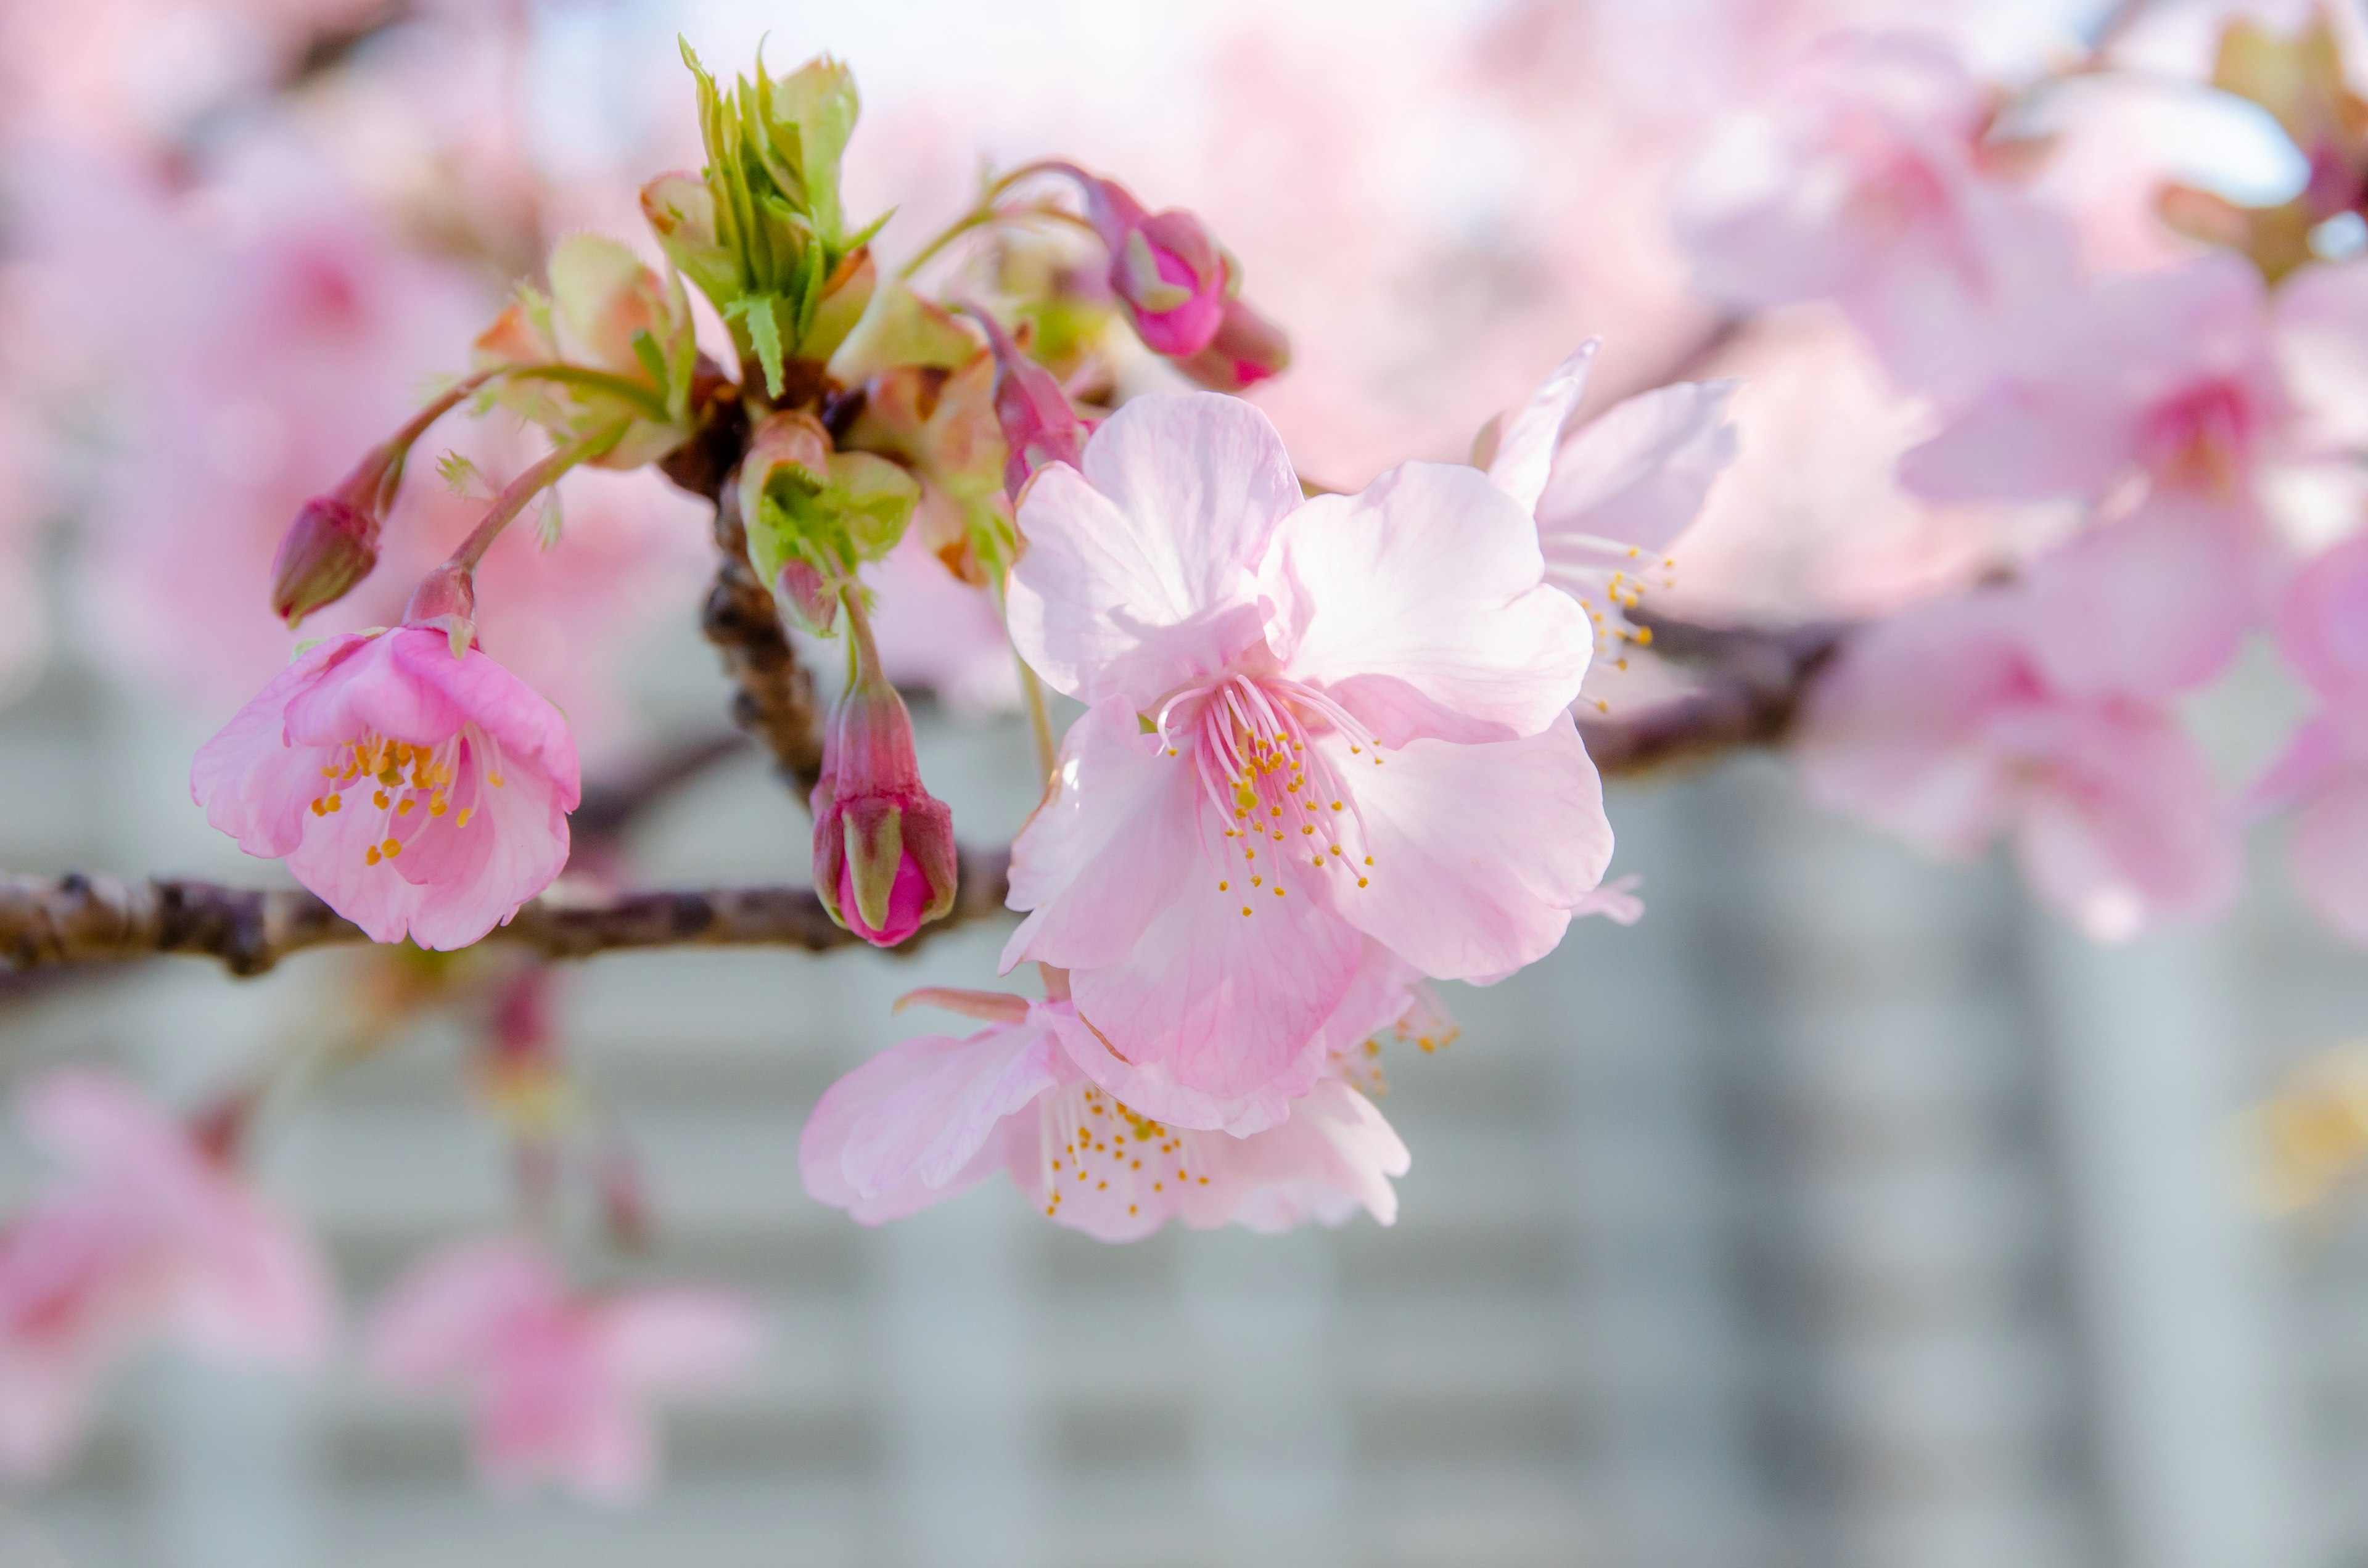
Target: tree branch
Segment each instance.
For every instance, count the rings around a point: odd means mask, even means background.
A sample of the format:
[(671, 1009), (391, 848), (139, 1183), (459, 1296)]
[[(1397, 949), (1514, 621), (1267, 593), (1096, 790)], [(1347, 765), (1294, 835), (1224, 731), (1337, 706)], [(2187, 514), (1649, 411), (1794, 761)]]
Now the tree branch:
[[(0, 875), (0, 954), (18, 971), (173, 954), (209, 957), (240, 977), (263, 973), (290, 954), (316, 947), (362, 943), (365, 934), (302, 889), (245, 889), (169, 878), (136, 881), (74, 873), (55, 880)], [(485, 940), (529, 946), (549, 959), (575, 959), (609, 952), (687, 946), (781, 947), (817, 952), (855, 945), (861, 940), (835, 924), (811, 890), (792, 886), (627, 892), (558, 891), (531, 902)], [(1008, 885), (1008, 853), (965, 847), (961, 853), (960, 888), (955, 907), (942, 919), (926, 926), (897, 950), (909, 951), (944, 930), (1001, 914)]]
[(1699, 685), (1673, 699), (1617, 717), (1579, 721), (1580, 733), (1600, 771), (1607, 776), (1635, 776), (1744, 747), (1773, 745), (1787, 736), (1806, 689), (1846, 637), (1848, 628), (1830, 624), (1785, 629), (1706, 626), (1637, 611), (1631, 618), (1652, 630), (1654, 652), (1664, 658), (1700, 668)]

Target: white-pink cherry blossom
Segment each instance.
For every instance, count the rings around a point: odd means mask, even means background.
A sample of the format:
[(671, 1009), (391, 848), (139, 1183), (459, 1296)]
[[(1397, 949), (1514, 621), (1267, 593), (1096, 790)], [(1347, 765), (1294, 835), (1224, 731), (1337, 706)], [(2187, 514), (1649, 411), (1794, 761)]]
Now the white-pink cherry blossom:
[(1133, 401), (1095, 432), (1078, 469), (1057, 464), (1038, 474), (1019, 510), (1025, 547), (1008, 589), (1011, 634), (1024, 660), (1055, 688), (1090, 705), (1064, 741), (1053, 790), (1014, 846), (1010, 904), (1030, 914), (1005, 949), (1006, 969), (1028, 959), (1069, 969), (1077, 1010), (1140, 1079), (1128, 1103), (1162, 1120), (1246, 1133), (1278, 1122), (1322, 1071), (1325, 1023), (1349, 990), (1369, 936), (1423, 975), (1460, 979), (1507, 973), (1549, 952), (1601, 875), (1612, 845), (1597, 776), (1566, 711), (1587, 674), (1593, 632), (1575, 601), (1547, 585), (1534, 522), (1486, 476), (1464, 465), (1406, 463), (1357, 494), (1305, 500), (1278, 434), (1257, 408), (1223, 395), (1185, 393)]

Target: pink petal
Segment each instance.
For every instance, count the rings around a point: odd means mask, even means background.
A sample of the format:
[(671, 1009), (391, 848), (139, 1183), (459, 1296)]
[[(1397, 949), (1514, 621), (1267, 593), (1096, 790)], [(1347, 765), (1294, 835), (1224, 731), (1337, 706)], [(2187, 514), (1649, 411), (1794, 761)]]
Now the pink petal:
[(1926, 500), (1945, 504), (1985, 501), (2022, 502), (2095, 494), (2132, 463), (2138, 433), (2135, 410), (2078, 384), (2007, 382), (1990, 388), (1934, 437), (1908, 451), (1899, 462), (1901, 486)]
[(302, 839), (307, 807), (319, 788), (322, 753), (289, 746), (285, 735), (287, 705), (334, 665), (348, 658), (370, 639), (351, 634), (324, 641), (290, 663), (197, 752), (191, 769), (192, 798), (206, 808), (210, 824), (235, 838), (245, 853), (271, 858), (287, 854)]
[(368, 640), (354, 653), (292, 696), (287, 704), (286, 736), (290, 745), (337, 746), (373, 734), (416, 744), (436, 744), (456, 733), (467, 716), (464, 709), (438, 686), (419, 679), (410, 661), (398, 656), (411, 642), (443, 640), (443, 633), (412, 628), (400, 628)]
[(1059, 1082), (1045, 1022), (1033, 1018), (1023, 1024), (993, 1028), (963, 1040), (929, 1035), (891, 1046), (836, 1082), (816, 1105), (800, 1139), (800, 1165), (808, 1192), (818, 1200), (856, 1211), (883, 1197), (900, 1213), (953, 1193), (951, 1183), (970, 1170), (997, 1123)]
[[(1013, 845), (1008, 899), (1009, 907), (1032, 912), (1008, 941), (1000, 964), (1005, 973), (1025, 958), (1072, 969), (1122, 960), (1140, 946), (1145, 929), (1204, 855), (1198, 822), (1203, 798), (1190, 753), (1170, 757), (1158, 737), (1143, 733), (1131, 703), (1121, 698), (1107, 700), (1080, 718), (1064, 736), (1055, 790), (1037, 810)], [(1212, 870), (1203, 881), (1212, 884), (1222, 873)]]
[(505, 771), (539, 771), (552, 781), (562, 809), (572, 812), (580, 802), (580, 766), (572, 733), (560, 710), (534, 687), (472, 645), (457, 660), (450, 655), (449, 639), (441, 631), (407, 627), (388, 634), (393, 661), (418, 686), (438, 691), (496, 743)]
[(1369, 886), (1334, 884), (1328, 895), (1344, 917), (1429, 976), (1445, 979), (1497, 974), (1531, 962), (1554, 948), (1584, 896), (1598, 884), (1612, 853), (1612, 834), (1603, 812), (1600, 779), (1567, 714), (1539, 736), (1479, 746), (1421, 740), (1388, 755), (1380, 767), (1349, 756), (1336, 740), (1317, 743), (1341, 752), (1334, 763), (1350, 779), (1372, 864), (1360, 869)]
[(2200, 685), (2225, 669), (2254, 621), (2257, 604), (2249, 587), (2249, 559), (2237, 536), (2242, 522), (2224, 508), (2159, 493), (2133, 517), (2089, 531), (2032, 563), (2021, 590), (2031, 623), (2031, 654), (2053, 685), (2067, 694), (2164, 696)]
[(567, 1291), (556, 1269), (542, 1252), (523, 1241), (499, 1237), (449, 1245), (409, 1268), (376, 1307), (367, 1335), (366, 1358), (374, 1377), (398, 1386), (428, 1387), (485, 1377), (510, 1326), (523, 1317), (552, 1312), (564, 1305)]
[(2368, 533), (2343, 540), (2308, 562), (2293, 580), (2277, 608), (2276, 630), (2279, 651), (2313, 689), (2328, 699), (2357, 705), (2368, 702)]
[(1609, 540), (1654, 554), (1665, 552), (1699, 515), (1711, 484), (1736, 454), (1736, 433), (1725, 415), (1737, 381), (1674, 383), (1629, 398), (1570, 435), (1554, 459), (1551, 482), (1534, 508), (1549, 570), (1559, 563), (1577, 570), (1600, 563), (1600, 554), (1574, 554), (1577, 539)]
[(1252, 1138), (1224, 1141), (1210, 1136), (1200, 1146), (1212, 1153), (1210, 1185), (1187, 1187), (1180, 1209), (1187, 1224), (1199, 1229), (1234, 1223), (1271, 1234), (1311, 1221), (1337, 1227), (1361, 1206), (1384, 1226), (1395, 1222), (1397, 1199), (1388, 1178), (1405, 1175), (1411, 1165), (1407, 1149), (1371, 1101), (1335, 1077), (1320, 1080), (1294, 1108), (1288, 1122)]
[(1504, 739), (1540, 733), (1577, 698), (1594, 639), (1584, 611), (1562, 594), (1541, 586), (1543, 566), (1533, 521), (1485, 475), (1462, 465), (1409, 463), (1384, 474), (1355, 496), (1318, 496), (1283, 522), (1259, 576), (1269, 607), (1266, 638), (1290, 677), (1326, 690), (1394, 746), (1421, 735), (1466, 740)]
[(1519, 409), (1503, 422), (1486, 472), (1526, 512), (1534, 513), (1546, 487), (1563, 437), (1584, 395), (1588, 370), (1601, 340), (1590, 339), (1567, 357)]
[(763, 1346), (765, 1320), (753, 1302), (735, 1291), (666, 1286), (632, 1290), (598, 1303), (590, 1311), (590, 1329), (600, 1361), (621, 1389), (639, 1393), (700, 1393), (726, 1388), (751, 1367)]
[(1129, 403), (1096, 430), (1085, 451), (1083, 472), (1057, 464), (1039, 473), (1021, 500), (1017, 519), (1027, 546), (1011, 575), (1008, 604), (1012, 641), (1027, 663), (1055, 688), (1088, 703), (1123, 695), (1139, 710), (1196, 674), (1212, 673), (1257, 640), (1253, 573), (1276, 523), (1301, 503), (1299, 487), (1280, 437), (1262, 413), (1238, 399), (1213, 393), (1145, 395)]

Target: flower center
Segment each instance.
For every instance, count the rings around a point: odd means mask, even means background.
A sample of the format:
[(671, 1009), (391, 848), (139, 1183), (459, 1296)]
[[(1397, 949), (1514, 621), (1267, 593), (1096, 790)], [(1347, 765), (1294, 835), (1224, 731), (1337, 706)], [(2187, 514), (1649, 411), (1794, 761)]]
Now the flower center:
[[(452, 826), (466, 826), (475, 807), (452, 807), (450, 797), (455, 783), (493, 751), (489, 742), (472, 724), (432, 747), (371, 734), (348, 743), (318, 770), (324, 782), (309, 807), (314, 816), (323, 818), (347, 809), (379, 812), (381, 830), (362, 852), (366, 864), (374, 866), (399, 857), (404, 846), (450, 812)], [(484, 771), (483, 782), (498, 789), (507, 783), (496, 767)]]
[(1208, 1182), (1194, 1136), (1144, 1117), (1094, 1085), (1086, 1085), (1046, 1096), (1043, 1100), (1046, 1216), (1054, 1216), (1072, 1191), (1099, 1200), (1114, 1192), (1131, 1215), (1137, 1213), (1142, 1202)]
[(2240, 389), (2225, 381), (2214, 381), (2182, 392), (2149, 411), (2141, 438), (2142, 456), (2146, 467), (2169, 483), (2220, 494), (2232, 492), (2245, 472), (2252, 443), (2250, 409)]
[[(1250, 917), (1258, 905), (1249, 894), (1269, 889), (1277, 900), (1287, 892), (1276, 872), (1289, 855), (1302, 855), (1312, 870), (1355, 876), (1357, 887), (1366, 887), (1373, 858), (1363, 851), (1363, 824), (1350, 792), (1328, 758), (1311, 743), (1312, 724), (1347, 738), (1351, 756), (1369, 756), (1380, 767), (1380, 748), (1370, 731), (1331, 698), (1294, 680), (1229, 674), (1185, 688), (1168, 698), (1158, 711), (1154, 727), (1165, 738), (1178, 709), (1198, 699), (1198, 715), (1186, 720), (1187, 733), (1169, 740), (1167, 756), (1179, 755), (1175, 740), (1190, 739), (1201, 790), (1230, 843), (1220, 851), (1219, 892), (1235, 892), (1237, 879), (1247, 882), (1242, 915)], [(1242, 867), (1233, 867), (1231, 848), (1240, 847)], [(1269, 859), (1261, 867), (1259, 848), (1268, 848)]]

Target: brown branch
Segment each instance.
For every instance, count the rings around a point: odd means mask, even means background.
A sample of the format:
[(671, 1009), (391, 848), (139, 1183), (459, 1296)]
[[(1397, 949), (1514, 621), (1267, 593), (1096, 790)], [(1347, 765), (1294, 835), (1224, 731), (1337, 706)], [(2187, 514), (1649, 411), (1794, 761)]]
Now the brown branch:
[(770, 593), (750, 564), (734, 478), (749, 432), (748, 415), (736, 386), (703, 358), (694, 379), (693, 397), (699, 433), (658, 465), (675, 484), (714, 503), (718, 568), (702, 612), (702, 631), (720, 653), (736, 689), (731, 710), (734, 723), (763, 746), (786, 783), (806, 800), (821, 774), (822, 719), (811, 675), (798, 665)]
[[(0, 956), (19, 971), (170, 954), (211, 957), (237, 976), (261, 974), (292, 953), (316, 947), (364, 943), (364, 933), (302, 889), (238, 889), (204, 881), (162, 879), (135, 881), (76, 874), (52, 880), (0, 875)], [(687, 946), (782, 947), (817, 952), (858, 944), (860, 939), (835, 924), (811, 890), (792, 886), (626, 892), (555, 892), (531, 902), (485, 940), (528, 946), (550, 959), (576, 959), (607, 952)], [(1008, 883), (1007, 852), (963, 848), (956, 905), (946, 917), (925, 926), (897, 950), (908, 951), (946, 929), (1001, 914)]]
[(1745, 747), (1776, 745), (1787, 736), (1809, 684), (1836, 653), (1848, 630), (1839, 625), (1816, 625), (1786, 629), (1706, 626), (1639, 612), (1632, 619), (1652, 630), (1654, 652), (1664, 658), (1699, 667), (1699, 684), (1680, 697), (1622, 716), (1580, 721), (1579, 728), (1590, 756), (1606, 776), (1633, 776)]

